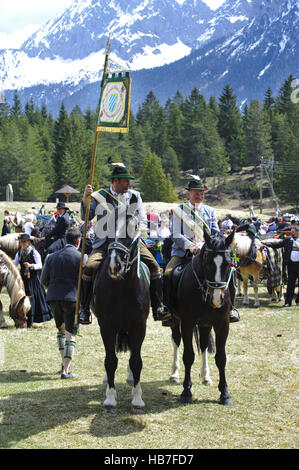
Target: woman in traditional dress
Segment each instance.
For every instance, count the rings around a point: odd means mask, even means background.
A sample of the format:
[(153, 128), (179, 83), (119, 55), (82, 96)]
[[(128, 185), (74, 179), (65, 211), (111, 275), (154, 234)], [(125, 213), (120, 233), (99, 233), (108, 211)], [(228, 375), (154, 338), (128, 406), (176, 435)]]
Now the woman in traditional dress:
[(40, 281), (39, 271), (42, 269), (42, 263), (40, 255), (37, 250), (34, 249), (30, 242), (30, 236), (24, 232), (19, 238), (19, 242), (20, 248), (17, 253), (14, 260), (15, 267), (20, 263), (20, 273), (24, 284), (26, 295), (29, 296), (31, 304), (31, 309), (27, 315), (28, 319), (27, 323), (27, 327), (31, 327), (33, 323), (40, 323), (51, 320), (53, 315), (49, 306), (46, 301), (46, 296), (45, 291)]

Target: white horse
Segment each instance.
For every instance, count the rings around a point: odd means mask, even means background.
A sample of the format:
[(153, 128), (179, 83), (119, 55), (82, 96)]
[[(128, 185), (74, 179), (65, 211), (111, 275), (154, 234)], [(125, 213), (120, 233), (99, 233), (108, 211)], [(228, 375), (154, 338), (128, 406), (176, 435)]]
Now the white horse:
[[(14, 265), (10, 257), (5, 254), (1, 249), (0, 252), (0, 293), (3, 287), (6, 287), (8, 293), (11, 301), (9, 309), (9, 314), (14, 321), (17, 328), (25, 328), (27, 323), (27, 314), (31, 308), (30, 299), (26, 295), (23, 282), (20, 274), (18, 270)], [(3, 306), (0, 300), (0, 329), (7, 328), (7, 326), (3, 313)]]

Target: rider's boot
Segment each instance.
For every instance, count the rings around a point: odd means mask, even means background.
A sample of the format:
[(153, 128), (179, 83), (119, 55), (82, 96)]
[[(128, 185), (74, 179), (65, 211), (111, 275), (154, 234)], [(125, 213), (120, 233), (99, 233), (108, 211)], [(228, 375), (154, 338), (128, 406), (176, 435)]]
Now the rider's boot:
[(81, 286), (80, 299), (79, 319), (79, 323), (82, 324), (90, 324), (91, 322), (91, 314), (89, 306), (90, 306), (90, 302), (92, 293), (92, 282), (93, 281), (82, 278)]
[(163, 305), (163, 280), (161, 275), (158, 277), (151, 279), (150, 288), (151, 303), (153, 315), (155, 321), (161, 320), (163, 326), (172, 326), (173, 321), (172, 316), (165, 305)]

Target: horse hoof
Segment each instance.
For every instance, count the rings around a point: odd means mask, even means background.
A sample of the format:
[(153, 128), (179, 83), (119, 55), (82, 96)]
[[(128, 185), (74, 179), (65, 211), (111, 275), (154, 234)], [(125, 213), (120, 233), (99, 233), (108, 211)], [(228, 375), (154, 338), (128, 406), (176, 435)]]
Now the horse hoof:
[(193, 395), (189, 396), (185, 396), (181, 395), (180, 399), (180, 403), (184, 405), (191, 404), (193, 403), (192, 396)]
[(207, 386), (211, 386), (212, 384), (212, 380), (208, 379), (202, 381), (202, 385)]
[(220, 396), (219, 404), (220, 403), (222, 405), (228, 406), (232, 406), (234, 405), (232, 400), (230, 396)]
[(116, 414), (117, 412), (117, 407), (115, 406), (108, 405), (104, 405), (104, 409), (107, 413), (112, 414)]
[(126, 380), (127, 385), (131, 386), (132, 388), (134, 385), (134, 381), (129, 379)]
[(135, 415), (138, 415), (145, 414), (145, 407), (143, 406), (135, 406), (135, 405), (131, 407), (131, 413)]
[(174, 376), (170, 376), (169, 381), (172, 383), (179, 384), (179, 378)]

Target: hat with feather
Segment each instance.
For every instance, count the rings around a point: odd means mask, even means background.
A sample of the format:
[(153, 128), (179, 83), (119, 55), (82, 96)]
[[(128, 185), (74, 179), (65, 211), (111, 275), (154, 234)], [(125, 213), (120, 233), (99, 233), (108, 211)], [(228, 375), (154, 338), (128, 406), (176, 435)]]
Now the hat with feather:
[(185, 189), (189, 190), (187, 191), (196, 190), (201, 190), (206, 191), (208, 188), (202, 181), (198, 175), (189, 175), (189, 181), (187, 186)]
[(135, 179), (135, 175), (134, 177), (132, 170), (131, 172), (128, 168), (127, 169), (123, 163), (113, 163), (111, 158), (109, 158), (107, 163), (109, 163), (112, 167), (112, 172), (110, 176), (110, 179), (119, 178), (124, 178)]

